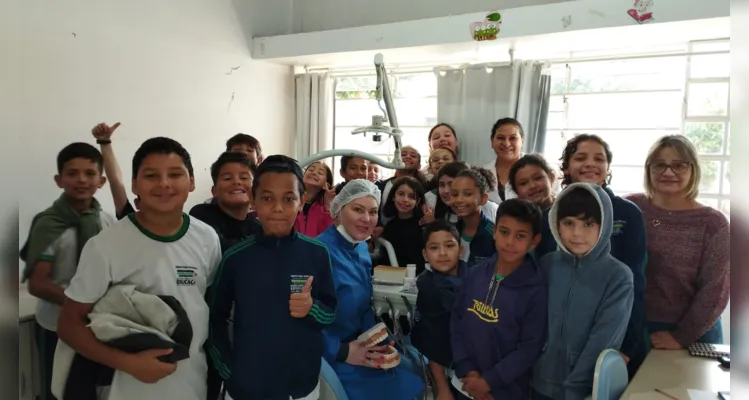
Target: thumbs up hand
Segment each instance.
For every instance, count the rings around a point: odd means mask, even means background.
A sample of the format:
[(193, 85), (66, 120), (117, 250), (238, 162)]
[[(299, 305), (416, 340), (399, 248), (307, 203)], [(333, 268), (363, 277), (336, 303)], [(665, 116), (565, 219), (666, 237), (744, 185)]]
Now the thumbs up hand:
[(106, 140), (110, 139), (115, 130), (120, 126), (120, 122), (116, 122), (114, 125), (110, 126), (106, 123), (103, 122), (96, 125), (92, 130), (92, 135), (98, 140)]
[(306, 281), (301, 293), (292, 293), (290, 296), (290, 313), (292, 317), (299, 318), (304, 318), (309, 312), (313, 304), (313, 300), (311, 294), (311, 288), (313, 280), (313, 277), (309, 277)]

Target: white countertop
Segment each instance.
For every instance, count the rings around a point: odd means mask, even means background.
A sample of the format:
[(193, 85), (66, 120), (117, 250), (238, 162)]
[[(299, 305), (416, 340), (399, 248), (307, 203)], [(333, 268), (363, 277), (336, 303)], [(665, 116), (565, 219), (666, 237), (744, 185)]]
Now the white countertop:
[(680, 399), (684, 397), (688, 390), (694, 390), (710, 392), (716, 400), (719, 391), (730, 391), (730, 372), (721, 368), (718, 360), (690, 356), (687, 350), (652, 350), (628, 386), (621, 399), (626, 400), (645, 400), (651, 397), (655, 398), (668, 399), (654, 390), (656, 389), (662, 390)]

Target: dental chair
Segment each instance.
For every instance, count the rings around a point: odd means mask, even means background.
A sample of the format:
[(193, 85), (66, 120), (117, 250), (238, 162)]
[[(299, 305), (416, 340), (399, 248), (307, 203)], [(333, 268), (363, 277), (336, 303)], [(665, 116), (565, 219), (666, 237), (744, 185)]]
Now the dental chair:
[(319, 400), (348, 400), (348, 397), (341, 383), (332, 367), (327, 362), (324, 358), (322, 360), (320, 376), (320, 395)]
[(599, 356), (595, 367), (593, 389), (591, 397), (592, 400), (616, 400), (620, 398), (628, 386), (629, 380), (627, 368), (626, 364), (619, 352), (613, 349), (605, 349)]
[[(341, 383), (332, 367), (328, 364), (326, 360), (322, 359), (320, 378), (320, 396), (319, 400), (348, 400), (348, 397)], [(409, 369), (421, 375), (428, 372), (428, 368), (423, 367), (429, 362), (419, 353), (417, 349), (410, 344), (409, 338), (403, 337), (401, 343), (402, 350), (404, 354), (400, 363), (409, 365)], [(398, 265), (394, 250), (391, 243), (380, 237), (377, 243), (384, 248), (390, 261), (390, 265)], [(423, 365), (414, 365), (414, 360), (421, 363)], [(393, 304), (389, 303), (389, 308), (393, 309)], [(411, 318), (408, 323), (413, 324)], [(375, 318), (380, 319), (379, 314)]]

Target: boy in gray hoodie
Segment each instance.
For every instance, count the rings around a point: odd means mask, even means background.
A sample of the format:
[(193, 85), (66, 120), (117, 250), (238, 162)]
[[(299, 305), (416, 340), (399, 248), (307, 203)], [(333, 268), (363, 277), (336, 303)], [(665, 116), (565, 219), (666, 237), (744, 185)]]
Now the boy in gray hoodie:
[(595, 364), (600, 353), (607, 348), (619, 349), (625, 335), (634, 297), (632, 273), (627, 266), (610, 255), (610, 238), (613, 228), (613, 213), (610, 198), (599, 186), (586, 183), (575, 183), (568, 186), (559, 194), (549, 213), (549, 224), (559, 249), (541, 258), (540, 264), (548, 279), (548, 336), (546, 348), (534, 366), (532, 383), (534, 400), (582, 400), (592, 392)]

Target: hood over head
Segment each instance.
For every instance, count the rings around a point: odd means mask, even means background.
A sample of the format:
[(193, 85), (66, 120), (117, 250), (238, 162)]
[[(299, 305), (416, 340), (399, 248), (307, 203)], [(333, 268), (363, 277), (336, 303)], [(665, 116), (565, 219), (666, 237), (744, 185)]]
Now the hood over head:
[(569, 185), (558, 195), (549, 212), (549, 225), (554, 238), (562, 251), (571, 254), (564, 246), (559, 233), (558, 224), (558, 207), (559, 201), (573, 190), (577, 188), (583, 188), (591, 193), (597, 201), (602, 214), (601, 219), (601, 225), (598, 240), (593, 248), (586, 254), (582, 257), (594, 259), (610, 253), (610, 240), (613, 229), (613, 209), (610, 197), (603, 188), (597, 185), (586, 183), (574, 183)]

